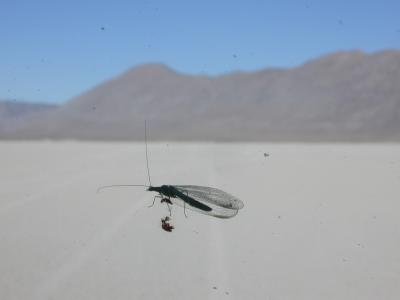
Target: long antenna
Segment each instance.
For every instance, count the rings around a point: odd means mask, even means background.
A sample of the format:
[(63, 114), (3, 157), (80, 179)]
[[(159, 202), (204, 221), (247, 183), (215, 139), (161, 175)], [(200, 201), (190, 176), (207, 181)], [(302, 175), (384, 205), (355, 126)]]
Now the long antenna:
[(149, 185), (152, 186), (151, 181), (149, 167), (148, 153), (147, 142), (147, 130), (146, 119), (145, 122), (145, 142), (146, 158), (147, 169), (148, 175)]
[(146, 185), (142, 185), (126, 184), (118, 184), (116, 185), (112, 185), (102, 186), (97, 189), (97, 193), (102, 190), (107, 188), (118, 187), (150, 187)]

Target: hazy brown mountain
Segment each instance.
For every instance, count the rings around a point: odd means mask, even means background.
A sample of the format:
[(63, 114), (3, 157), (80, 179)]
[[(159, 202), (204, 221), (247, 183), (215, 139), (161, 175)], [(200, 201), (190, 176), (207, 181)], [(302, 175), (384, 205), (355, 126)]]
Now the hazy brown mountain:
[(9, 132), (15, 132), (19, 128), (23, 128), (36, 120), (37, 117), (54, 111), (57, 107), (56, 105), (48, 104), (32, 103), (22, 102), (18, 102), (10, 100), (0, 100), (0, 138), (2, 134), (5, 135)]
[(400, 51), (386, 51), (369, 55), (359, 51), (334, 53), (311, 61), (299, 67), (290, 69), (267, 69), (255, 72), (239, 72), (216, 77), (194, 76), (180, 74), (163, 65), (151, 64), (137, 67), (74, 98), (58, 109), (44, 114), (13, 132), (6, 134), (8, 138), (60, 138), (112, 140), (119, 139), (141, 139), (143, 135), (143, 120), (148, 119), (151, 139), (178, 140), (238, 140), (271, 141), (275, 140), (292, 141), (400, 141)]

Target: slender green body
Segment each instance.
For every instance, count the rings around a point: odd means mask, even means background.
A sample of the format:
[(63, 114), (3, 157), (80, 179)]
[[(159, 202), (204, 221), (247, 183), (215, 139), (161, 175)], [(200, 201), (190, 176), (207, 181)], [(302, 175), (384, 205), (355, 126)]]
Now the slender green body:
[(146, 190), (150, 191), (154, 191), (157, 192), (163, 196), (170, 198), (179, 198), (186, 203), (191, 206), (206, 212), (208, 212), (212, 210), (212, 208), (198, 201), (191, 197), (187, 194), (186, 195), (171, 185), (161, 185), (163, 186), (155, 187), (151, 186)]

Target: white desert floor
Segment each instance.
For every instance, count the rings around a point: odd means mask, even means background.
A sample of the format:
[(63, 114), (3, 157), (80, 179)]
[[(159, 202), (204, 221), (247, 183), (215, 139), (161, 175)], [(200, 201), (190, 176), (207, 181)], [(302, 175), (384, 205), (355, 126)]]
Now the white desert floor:
[(117, 188), (95, 193), (98, 186), (110, 184), (146, 184), (147, 176), (143, 143), (0, 142), (0, 300), (17, 299), (233, 299), (400, 299), (400, 145), (226, 144), (192, 144), (166, 143), (148, 144), (153, 185), (170, 184), (194, 184), (220, 188), (242, 199), (245, 206), (233, 219), (218, 219), (188, 211), (188, 218), (184, 217), (182, 208), (174, 206), (172, 219), (175, 229), (171, 234), (161, 229), (160, 219), (168, 214), (167, 208), (158, 202), (151, 208), (147, 208), (155, 195), (141, 188)]

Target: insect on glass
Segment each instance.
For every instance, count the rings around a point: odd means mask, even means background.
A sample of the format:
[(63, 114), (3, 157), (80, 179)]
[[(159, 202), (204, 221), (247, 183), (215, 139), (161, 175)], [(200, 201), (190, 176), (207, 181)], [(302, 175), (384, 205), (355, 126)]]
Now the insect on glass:
[(239, 199), (221, 190), (212, 187), (189, 185), (170, 185), (152, 186), (150, 176), (147, 143), (147, 127), (145, 121), (145, 136), (146, 158), (146, 163), (148, 174), (149, 186), (143, 185), (116, 185), (104, 186), (98, 189), (120, 186), (140, 186), (147, 187), (147, 191), (153, 191), (159, 193), (154, 198), (151, 206), (153, 206), (156, 198), (161, 198), (161, 203), (166, 203), (171, 213), (170, 205), (175, 204), (184, 208), (185, 216), (186, 214), (185, 209), (187, 208), (194, 211), (219, 218), (229, 218), (235, 216), (244, 206), (243, 202)]

